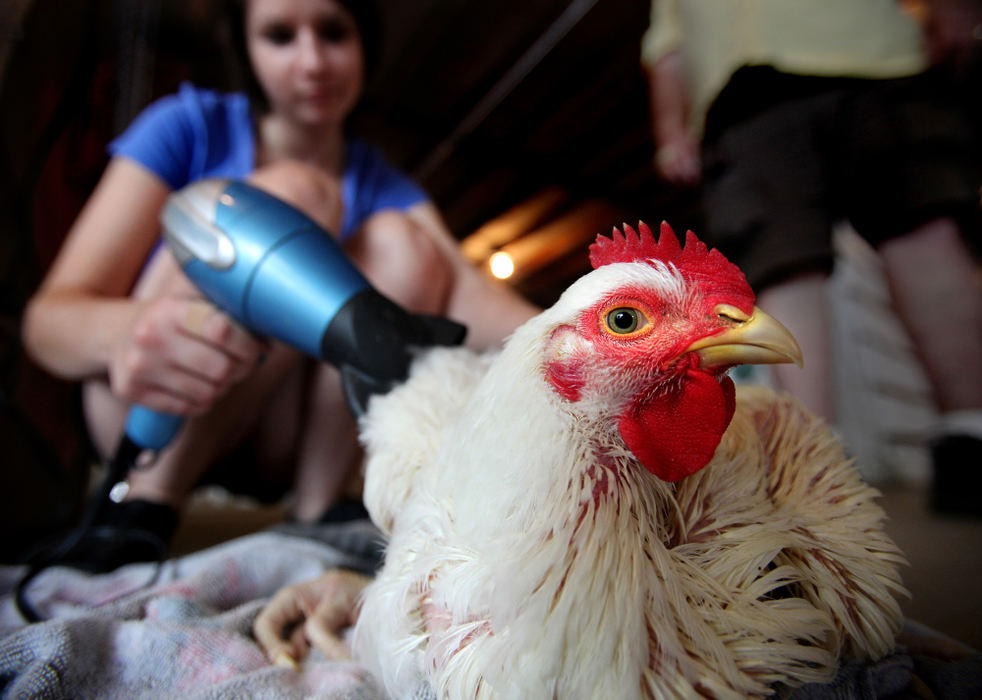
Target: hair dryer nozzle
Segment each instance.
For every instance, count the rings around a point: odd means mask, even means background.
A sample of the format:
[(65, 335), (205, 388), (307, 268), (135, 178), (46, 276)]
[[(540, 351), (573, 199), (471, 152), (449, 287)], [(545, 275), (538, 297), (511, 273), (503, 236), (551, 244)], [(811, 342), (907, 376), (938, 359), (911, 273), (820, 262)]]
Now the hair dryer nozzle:
[(412, 314), (372, 289), (366, 289), (352, 297), (336, 315), (322, 337), (321, 354), (324, 359), (341, 369), (345, 382), (346, 397), (353, 412), (360, 417), (365, 411), (371, 394), (383, 393), (407, 378), (414, 353), (421, 348), (438, 345), (450, 346), (462, 344), (466, 333), (466, 327), (448, 319), (440, 317)]

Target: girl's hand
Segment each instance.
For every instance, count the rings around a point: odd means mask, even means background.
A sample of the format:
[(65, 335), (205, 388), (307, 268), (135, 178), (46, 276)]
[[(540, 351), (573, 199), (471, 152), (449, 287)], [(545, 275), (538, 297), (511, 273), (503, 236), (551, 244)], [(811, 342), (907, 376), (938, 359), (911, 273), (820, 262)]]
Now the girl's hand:
[(182, 415), (202, 415), (232, 386), (247, 377), (268, 348), (227, 315), (202, 300), (173, 296), (165, 296), (144, 303), (130, 331), (114, 347), (108, 366), (111, 390), (122, 399), (160, 411)]

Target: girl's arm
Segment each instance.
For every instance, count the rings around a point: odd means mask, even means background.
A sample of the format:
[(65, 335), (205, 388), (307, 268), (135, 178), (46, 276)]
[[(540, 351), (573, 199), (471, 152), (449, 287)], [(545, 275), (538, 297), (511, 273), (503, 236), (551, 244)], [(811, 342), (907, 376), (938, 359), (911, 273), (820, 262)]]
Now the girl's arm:
[(112, 348), (135, 321), (142, 306), (127, 298), (159, 235), (158, 215), (170, 190), (164, 183), (139, 165), (119, 157), (112, 160), (69, 232), (63, 245), (41, 286), (26, 306), (23, 327), (24, 344), (32, 357), (52, 373), (68, 379), (80, 379), (107, 371)]
[(263, 347), (229, 319), (198, 299), (168, 252), (161, 251), (145, 272), (146, 262), (159, 237), (158, 215), (171, 189), (146, 168), (124, 158), (113, 158), (72, 228), (45, 279), (24, 310), (23, 341), (29, 355), (52, 374), (72, 380), (108, 374), (112, 391), (122, 398), (174, 413), (202, 413), (227, 387), (247, 374)]

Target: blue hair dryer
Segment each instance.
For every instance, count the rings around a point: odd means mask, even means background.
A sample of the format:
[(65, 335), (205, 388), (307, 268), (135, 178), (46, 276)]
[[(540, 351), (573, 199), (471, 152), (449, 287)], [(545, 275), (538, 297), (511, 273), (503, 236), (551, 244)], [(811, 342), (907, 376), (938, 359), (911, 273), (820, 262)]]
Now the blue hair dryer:
[[(327, 361), (341, 370), (347, 401), (356, 416), (363, 413), (372, 394), (383, 393), (407, 377), (413, 348), (462, 343), (467, 328), (441, 317), (411, 314), (377, 292), (354, 266), (331, 236), (312, 219), (270, 194), (242, 182), (207, 178), (171, 194), (161, 214), (164, 236), (186, 274), (205, 297), (252, 332), (284, 342), (310, 356)], [(134, 459), (143, 450), (159, 451), (168, 445), (181, 426), (182, 418), (134, 405), (128, 416), (119, 450)]]

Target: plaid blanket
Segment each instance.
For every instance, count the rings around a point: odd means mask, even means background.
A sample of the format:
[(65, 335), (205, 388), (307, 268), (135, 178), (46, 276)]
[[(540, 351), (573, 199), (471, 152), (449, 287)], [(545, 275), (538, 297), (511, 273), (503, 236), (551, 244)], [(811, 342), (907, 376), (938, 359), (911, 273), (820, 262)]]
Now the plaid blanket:
[(30, 583), (27, 595), (46, 621), (27, 626), (14, 605), (12, 592), (24, 567), (0, 567), (0, 696), (15, 698), (125, 697), (130, 698), (334, 698), (371, 699), (383, 697), (363, 667), (351, 662), (332, 662), (314, 653), (299, 672), (271, 665), (251, 635), (252, 622), (268, 598), (281, 587), (314, 577), (333, 567), (365, 568), (365, 561), (355, 553), (376, 534), (369, 522), (361, 521), (326, 527), (322, 539), (310, 539), (277, 532), (254, 534), (162, 564), (132, 564), (109, 574), (95, 575), (60, 567), (46, 570)]

